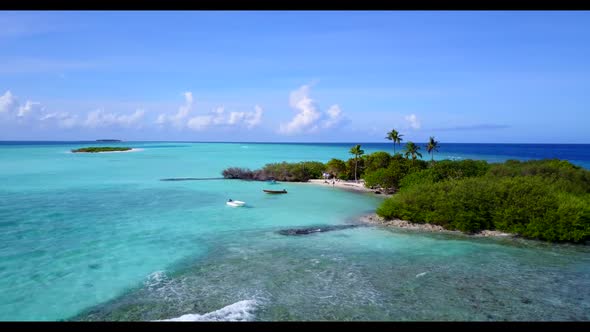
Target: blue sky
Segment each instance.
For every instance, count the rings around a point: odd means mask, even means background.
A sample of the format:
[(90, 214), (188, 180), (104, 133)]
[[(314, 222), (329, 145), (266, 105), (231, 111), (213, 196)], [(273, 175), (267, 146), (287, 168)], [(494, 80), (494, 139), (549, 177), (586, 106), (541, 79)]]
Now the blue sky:
[(590, 12), (405, 11), (223, 12), (128, 11), (114, 12), (4, 12), (0, 13), (0, 140), (77, 140), (107, 138), (131, 140), (384, 142), (385, 133), (393, 128), (403, 133), (405, 140), (424, 142), (432, 135), (442, 142), (590, 143)]

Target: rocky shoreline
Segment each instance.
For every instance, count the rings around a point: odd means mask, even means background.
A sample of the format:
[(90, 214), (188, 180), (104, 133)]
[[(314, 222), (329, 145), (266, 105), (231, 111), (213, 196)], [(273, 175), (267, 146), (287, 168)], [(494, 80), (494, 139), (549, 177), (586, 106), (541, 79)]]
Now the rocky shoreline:
[(369, 215), (362, 216), (359, 220), (364, 223), (377, 224), (385, 226), (405, 229), (428, 232), (436, 232), (454, 234), (460, 234), (478, 237), (515, 237), (517, 235), (493, 230), (484, 230), (474, 234), (465, 233), (460, 231), (448, 230), (442, 227), (442, 226), (425, 223), (424, 224), (418, 223), (414, 223), (404, 220), (396, 219), (386, 220), (374, 213)]

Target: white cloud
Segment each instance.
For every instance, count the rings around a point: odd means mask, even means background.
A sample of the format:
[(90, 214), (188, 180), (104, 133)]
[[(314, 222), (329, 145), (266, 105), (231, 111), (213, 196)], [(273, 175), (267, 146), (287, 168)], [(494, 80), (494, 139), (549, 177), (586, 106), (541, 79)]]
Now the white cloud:
[(326, 112), (321, 112), (318, 107), (315, 101), (309, 97), (310, 88), (309, 85), (305, 85), (291, 93), (289, 102), (290, 106), (298, 112), (292, 120), (286, 124), (281, 124), (279, 128), (279, 133), (287, 135), (302, 133), (311, 133), (318, 132), (321, 128), (325, 129), (334, 128), (348, 123), (348, 119), (344, 116), (340, 106), (336, 104), (331, 106)]
[(420, 122), (415, 114), (411, 114), (404, 117), (404, 119), (409, 122), (410, 127), (414, 129), (418, 129), (421, 127), (421, 123)]
[(280, 133), (289, 135), (299, 133), (313, 128), (316, 122), (321, 118), (321, 114), (314, 100), (309, 97), (309, 85), (304, 85), (290, 94), (290, 106), (298, 112), (295, 116), (289, 123), (280, 125), (279, 130)]
[(76, 126), (79, 124), (77, 115), (72, 115), (67, 112), (56, 112), (52, 113), (49, 113), (42, 116), (38, 119), (41, 121), (42, 125), (46, 123), (52, 123), (56, 125), (61, 128), (71, 128)]
[(0, 113), (9, 113), (11, 112), (18, 107), (18, 102), (15, 96), (8, 90), (1, 96), (0, 97)]
[(185, 92), (184, 94), (185, 100), (185, 104), (179, 107), (179, 109), (177, 113), (173, 115), (164, 114), (160, 114), (157, 119), (155, 123), (162, 125), (169, 123), (173, 125), (178, 128), (182, 128), (186, 124), (185, 120), (192, 111), (193, 103), (193, 97), (192, 92)]
[(323, 128), (331, 128), (335, 127), (343, 122), (344, 118), (342, 114), (342, 111), (338, 105), (333, 105), (326, 111), (327, 117), (327, 118), (323, 123)]
[(19, 117), (23, 117), (27, 115), (28, 114), (35, 113), (35, 112), (43, 110), (42, 106), (41, 108), (41, 103), (37, 102), (33, 102), (29, 100), (25, 103), (25, 105), (19, 107), (17, 116)]
[(224, 113), (225, 112), (223, 107), (219, 107), (211, 113), (213, 113), (213, 115), (211, 120), (213, 124), (218, 125), (222, 124), (225, 122), (225, 118)]
[(224, 108), (220, 107), (206, 115), (202, 115), (196, 116), (188, 120), (187, 125), (188, 128), (199, 131), (204, 130), (211, 126), (237, 126), (244, 125), (249, 129), (250, 129), (260, 124), (262, 118), (263, 110), (259, 105), (255, 105), (255, 112), (240, 112), (234, 111), (227, 114)]
[(40, 103), (29, 100), (26, 101), (24, 105), (21, 105), (17, 97), (15, 96), (8, 89), (0, 98), (0, 112), (8, 116), (8, 118), (15, 118), (22, 123), (22, 119), (31, 115), (37, 113), (44, 110)]
[(245, 117), (245, 121), (244, 121), (249, 129), (254, 127), (260, 124), (262, 120), (263, 108), (256, 104), (255, 108), (255, 112), (251, 113), (246, 113)]
[(204, 116), (197, 116), (190, 119), (187, 123), (187, 125), (190, 129), (197, 130), (197, 131), (206, 129), (211, 123), (213, 117), (208, 115)]
[(105, 113), (103, 110), (99, 109), (88, 113), (85, 121), (83, 122), (83, 126), (92, 128), (103, 127), (116, 125), (124, 127), (130, 127), (134, 125), (138, 124), (145, 114), (145, 110), (136, 110), (133, 114), (127, 115), (119, 115), (112, 113)]
[[(47, 111), (41, 103), (28, 100), (22, 105), (11, 91), (6, 91), (0, 98), (0, 114), (2, 118), (2, 124), (15, 124), (33, 126), (38, 126), (44, 128), (71, 128), (75, 127), (84, 128), (103, 128), (110, 127), (141, 128), (146, 112), (142, 109), (138, 109), (134, 112), (125, 114), (108, 112), (102, 109), (98, 109), (85, 113), (77, 114), (65, 111)], [(227, 112), (223, 107), (219, 107), (205, 114), (193, 114), (193, 105), (194, 101), (192, 92), (184, 92), (184, 104), (179, 107), (177, 112), (170, 114), (162, 113), (157, 117), (156, 124), (173, 126), (179, 129), (186, 128), (199, 131), (204, 130), (212, 126), (240, 127), (251, 129), (259, 125), (262, 121), (263, 109), (257, 104), (252, 112), (238, 111)]]
[(244, 119), (245, 113), (246, 112), (231, 112), (228, 120), (228, 124), (230, 125), (234, 125), (240, 122)]

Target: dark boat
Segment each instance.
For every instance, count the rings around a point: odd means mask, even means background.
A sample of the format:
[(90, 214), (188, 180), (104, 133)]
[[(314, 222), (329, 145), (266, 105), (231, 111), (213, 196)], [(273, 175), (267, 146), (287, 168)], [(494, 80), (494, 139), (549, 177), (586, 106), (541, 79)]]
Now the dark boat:
[(284, 189), (279, 191), (275, 190), (268, 190), (264, 189), (263, 191), (266, 193), (273, 194), (285, 194), (288, 192)]

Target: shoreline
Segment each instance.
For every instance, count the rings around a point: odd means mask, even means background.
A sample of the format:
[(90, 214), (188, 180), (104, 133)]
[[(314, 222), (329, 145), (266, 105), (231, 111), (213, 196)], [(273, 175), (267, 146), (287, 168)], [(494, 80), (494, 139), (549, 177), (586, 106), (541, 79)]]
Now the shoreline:
[[(360, 181), (358, 183), (351, 181), (345, 181), (341, 180), (334, 183), (334, 186), (331, 180), (315, 179), (311, 179), (306, 182), (301, 182), (299, 183), (317, 185), (326, 187), (330, 187), (347, 190), (347, 191), (351, 191), (363, 193), (373, 193), (377, 197), (381, 197), (385, 198), (393, 196), (389, 194), (380, 193), (382, 194), (376, 194), (377, 190), (364, 187), (364, 182)], [(327, 181), (327, 183), (324, 182)]]
[[(449, 230), (439, 225), (424, 223), (413, 223), (409, 221), (398, 219), (386, 220), (375, 213), (361, 216), (358, 220), (363, 223), (374, 224), (394, 228), (410, 230), (420, 232), (431, 232), (461, 235), (466, 235), (472, 237), (484, 237), (507, 238), (515, 238), (517, 235), (494, 230), (483, 230), (477, 233), (471, 234), (456, 230)], [(300, 182), (311, 184), (336, 188), (359, 193), (375, 193), (376, 190), (364, 187), (364, 182), (355, 183), (357, 182), (340, 181), (335, 182), (333, 187), (331, 180), (325, 180), (329, 183), (325, 183), (323, 179), (311, 179), (307, 182)], [(386, 198), (392, 197), (392, 194), (376, 194), (375, 196)]]
[(460, 231), (446, 229), (439, 225), (424, 223), (414, 223), (404, 220), (398, 219), (386, 220), (375, 213), (371, 213), (373, 214), (363, 215), (358, 220), (364, 223), (375, 224), (394, 228), (405, 229), (422, 232), (433, 232), (460, 235), (465, 235), (475, 237), (486, 237), (509, 238), (514, 238), (518, 235), (492, 230), (483, 230), (477, 233), (471, 234)]

